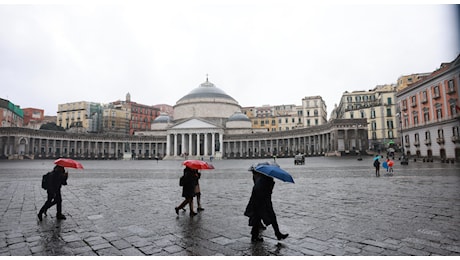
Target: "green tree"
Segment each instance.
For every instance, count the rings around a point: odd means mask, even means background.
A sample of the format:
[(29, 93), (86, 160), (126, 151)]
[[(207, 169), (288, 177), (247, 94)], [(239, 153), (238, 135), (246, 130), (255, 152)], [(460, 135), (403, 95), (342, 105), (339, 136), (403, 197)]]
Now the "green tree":
[(63, 127), (55, 125), (57, 124), (53, 122), (49, 122), (44, 124), (40, 127), (40, 130), (44, 130), (61, 131), (65, 131), (65, 129)]

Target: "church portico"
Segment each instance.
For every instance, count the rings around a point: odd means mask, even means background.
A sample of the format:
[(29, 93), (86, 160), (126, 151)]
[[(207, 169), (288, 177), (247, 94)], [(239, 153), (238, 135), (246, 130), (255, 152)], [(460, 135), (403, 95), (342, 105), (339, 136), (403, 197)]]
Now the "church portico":
[(208, 157), (221, 158), (222, 151), (221, 150), (221, 145), (223, 137), (223, 131), (218, 129), (186, 129), (180, 130), (176, 129), (168, 131), (167, 140), (167, 150), (165, 159), (170, 159), (182, 157), (194, 157), (198, 158), (203, 156)]

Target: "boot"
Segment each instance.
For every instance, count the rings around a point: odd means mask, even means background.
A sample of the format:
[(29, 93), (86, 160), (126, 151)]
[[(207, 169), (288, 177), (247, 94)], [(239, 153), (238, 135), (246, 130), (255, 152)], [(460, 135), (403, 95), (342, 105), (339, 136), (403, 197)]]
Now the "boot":
[(289, 234), (287, 234), (277, 233), (276, 236), (278, 240), (281, 240), (287, 238)]
[(59, 212), (56, 216), (57, 219), (61, 220), (65, 220), (66, 219), (65, 215), (64, 215), (60, 213)]

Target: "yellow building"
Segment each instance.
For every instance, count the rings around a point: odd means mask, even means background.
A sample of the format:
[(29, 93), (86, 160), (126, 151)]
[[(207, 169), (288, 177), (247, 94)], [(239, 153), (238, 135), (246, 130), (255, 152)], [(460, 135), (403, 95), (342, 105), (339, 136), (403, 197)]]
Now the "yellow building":
[(95, 102), (79, 101), (81, 102), (76, 102), (61, 104), (58, 105), (57, 118), (56, 124), (71, 132), (100, 132), (102, 129), (102, 109), (100, 104)]
[(396, 142), (399, 140), (398, 135), (398, 131), (396, 121), (396, 85), (382, 85), (368, 91), (356, 91), (343, 93), (339, 106), (335, 109), (333, 118), (343, 119), (366, 118), (368, 123), (369, 149), (376, 151), (385, 151), (389, 143)]
[(104, 133), (115, 134), (128, 135), (130, 131), (130, 122), (131, 114), (129, 109), (121, 105), (116, 105), (110, 104), (105, 106), (104, 105), (103, 114), (103, 129)]
[(417, 74), (404, 75), (398, 78), (396, 91), (400, 91), (406, 88), (408, 85), (413, 84), (425, 78), (431, 74), (429, 73), (415, 73)]

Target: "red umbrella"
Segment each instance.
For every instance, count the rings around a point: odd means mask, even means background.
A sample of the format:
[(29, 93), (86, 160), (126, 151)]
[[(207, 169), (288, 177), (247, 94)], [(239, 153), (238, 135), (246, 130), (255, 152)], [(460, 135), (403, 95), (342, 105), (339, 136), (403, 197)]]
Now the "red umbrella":
[(72, 159), (68, 158), (60, 158), (56, 160), (55, 159), (54, 164), (64, 167), (74, 168), (77, 169), (83, 169), (83, 168), (82, 164)]
[(214, 166), (204, 161), (198, 160), (187, 160), (183, 162), (183, 166), (184, 165), (192, 169), (202, 170), (213, 169), (214, 169)]

